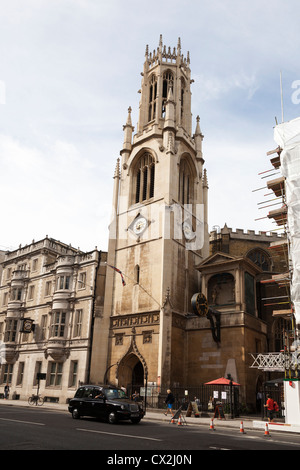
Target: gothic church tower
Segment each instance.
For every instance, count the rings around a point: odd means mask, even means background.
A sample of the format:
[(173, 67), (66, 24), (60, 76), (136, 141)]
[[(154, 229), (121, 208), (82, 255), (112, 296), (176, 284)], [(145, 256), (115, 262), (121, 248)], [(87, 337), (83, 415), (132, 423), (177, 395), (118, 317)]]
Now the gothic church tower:
[[(124, 129), (124, 140), (114, 177), (113, 216), (110, 227), (104, 312), (97, 320), (91, 367), (91, 379), (95, 382), (109, 382), (130, 388), (144, 387), (146, 376), (148, 381), (164, 387), (172, 386), (174, 382), (183, 384), (185, 379), (185, 327), (187, 315), (191, 312), (191, 297), (200, 287), (199, 272), (194, 269), (208, 254), (207, 194), (208, 188), (202, 149), (203, 137), (198, 116), (195, 123), (195, 134), (192, 133), (191, 88), (192, 84), (189, 53), (184, 57), (181, 51), (180, 38), (176, 49), (166, 48), (160, 36), (159, 47), (150, 54), (147, 45), (142, 77), (138, 124), (135, 135), (132, 124), (130, 107)], [(116, 267), (122, 274), (114, 270), (110, 266)]]

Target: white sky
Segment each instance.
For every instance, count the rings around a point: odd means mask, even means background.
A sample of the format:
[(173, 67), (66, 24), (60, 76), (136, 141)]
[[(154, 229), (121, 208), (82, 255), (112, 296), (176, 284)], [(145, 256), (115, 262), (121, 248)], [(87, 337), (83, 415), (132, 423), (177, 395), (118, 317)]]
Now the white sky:
[(275, 117), (281, 122), (280, 70), (282, 74), (285, 121), (300, 116), (300, 106), (294, 98), (297, 89), (291, 88), (300, 77), (299, 40), (300, 0), (159, 0), (146, 1), (138, 0), (0, 0), (0, 202), (1, 206), (0, 249), (11, 249), (48, 236), (88, 251), (96, 247), (106, 251), (107, 246), (114, 168), (123, 144), (123, 125), (126, 121), (128, 106), (132, 107), (133, 126), (137, 124), (142, 69), (146, 43), (151, 51), (158, 47), (160, 33), (166, 46), (175, 47), (180, 36), (183, 55), (190, 51), (192, 78), (196, 81), (192, 86), (193, 130), (199, 113), (204, 137), (203, 149), (209, 184), (209, 217), (210, 229), (215, 226), (269, 231), (277, 228), (269, 220), (254, 221), (266, 216), (269, 209), (260, 209), (258, 203), (268, 200), (264, 191), (252, 192), (266, 183), (258, 174), (271, 168), (266, 152), (276, 147), (273, 137)]

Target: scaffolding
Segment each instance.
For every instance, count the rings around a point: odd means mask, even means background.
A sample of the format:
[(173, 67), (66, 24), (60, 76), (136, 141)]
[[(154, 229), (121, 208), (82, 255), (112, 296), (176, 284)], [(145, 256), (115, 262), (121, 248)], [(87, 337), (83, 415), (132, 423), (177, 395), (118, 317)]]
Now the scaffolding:
[(298, 356), (295, 358), (296, 353), (291, 351), (292, 345), (296, 344), (296, 331), (294, 325), (294, 315), (290, 292), (291, 278), (291, 266), (290, 249), (288, 233), (288, 210), (286, 202), (285, 179), (281, 172), (281, 157), (282, 149), (279, 145), (276, 149), (267, 152), (272, 168), (258, 174), (263, 179), (275, 177), (266, 182), (266, 186), (253, 191), (268, 190), (264, 193), (264, 197), (268, 199), (258, 203), (259, 210), (268, 209), (268, 213), (263, 217), (255, 220), (266, 219), (273, 222), (277, 227), (274, 231), (281, 231), (282, 238), (277, 241), (270, 244), (269, 249), (273, 259), (280, 258), (285, 260), (286, 268), (286, 272), (278, 274), (273, 274), (270, 279), (261, 280), (260, 283), (266, 287), (277, 287), (278, 295), (271, 295), (262, 298), (263, 306), (273, 308), (272, 313), (272, 317), (278, 317), (291, 321), (292, 331), (288, 330), (281, 331), (284, 348), (281, 352), (252, 354), (253, 362), (250, 368), (257, 368), (266, 372), (284, 372), (286, 377), (294, 375), (298, 376)]
[(286, 353), (261, 353), (256, 355), (252, 354), (251, 355), (254, 361), (250, 367), (251, 368), (256, 368), (265, 371), (283, 372), (290, 367), (288, 367), (288, 359)]
[(265, 372), (282, 372), (285, 374), (285, 378), (299, 377), (300, 355), (300, 351), (293, 352), (289, 352), (261, 353), (255, 355), (251, 354), (253, 362), (250, 368), (255, 368), (261, 370)]

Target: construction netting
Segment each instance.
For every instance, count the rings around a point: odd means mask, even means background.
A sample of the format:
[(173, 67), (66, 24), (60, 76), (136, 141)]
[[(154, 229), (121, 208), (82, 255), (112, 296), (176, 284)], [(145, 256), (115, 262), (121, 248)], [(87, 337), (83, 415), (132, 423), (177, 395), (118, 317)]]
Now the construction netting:
[(291, 290), (291, 300), (294, 306), (294, 310), (296, 324), (300, 325), (300, 117), (296, 119), (277, 125), (274, 131), (274, 138), (276, 142), (282, 150), (280, 157), (281, 161), (281, 168), (282, 174), (285, 178), (285, 189), (288, 220), (288, 236), (290, 244), (290, 254), (292, 275)]

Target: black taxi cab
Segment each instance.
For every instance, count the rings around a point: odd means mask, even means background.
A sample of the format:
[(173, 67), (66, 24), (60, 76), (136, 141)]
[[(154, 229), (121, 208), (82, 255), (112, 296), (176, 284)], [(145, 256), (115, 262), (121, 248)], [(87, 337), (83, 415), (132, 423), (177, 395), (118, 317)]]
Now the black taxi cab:
[(129, 420), (136, 425), (145, 415), (140, 403), (131, 401), (122, 389), (110, 386), (83, 385), (77, 390), (74, 397), (69, 402), (68, 409), (74, 419), (78, 419), (84, 416), (90, 416), (106, 420), (111, 424), (116, 423), (120, 420)]

